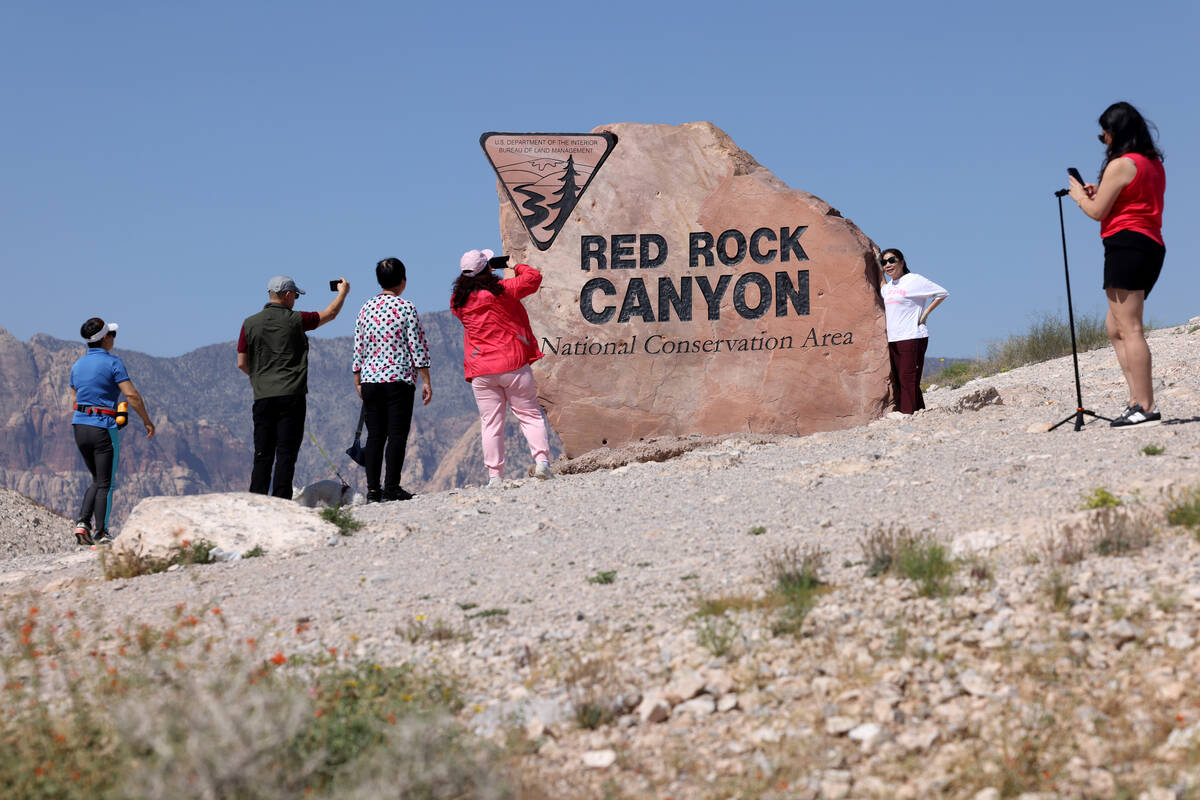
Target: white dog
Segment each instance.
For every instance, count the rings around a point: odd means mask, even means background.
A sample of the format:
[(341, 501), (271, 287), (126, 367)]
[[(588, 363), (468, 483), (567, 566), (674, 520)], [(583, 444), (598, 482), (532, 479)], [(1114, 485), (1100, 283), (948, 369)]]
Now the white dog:
[(359, 493), (352, 491), (350, 487), (331, 479), (325, 479), (310, 484), (302, 489), (293, 486), (293, 500), (306, 507), (313, 508), (322, 505), (331, 507), (341, 505), (362, 505), (365, 498)]

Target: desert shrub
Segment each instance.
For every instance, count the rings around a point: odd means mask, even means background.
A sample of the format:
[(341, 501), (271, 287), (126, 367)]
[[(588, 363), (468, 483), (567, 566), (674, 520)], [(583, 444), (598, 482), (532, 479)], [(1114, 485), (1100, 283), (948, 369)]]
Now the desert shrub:
[(99, 559), (102, 573), (106, 580), (124, 579), (163, 572), (175, 564), (184, 565), (210, 563), (212, 550), (216, 548), (215, 544), (206, 540), (199, 539), (194, 541), (184, 540), (174, 547), (167, 558), (155, 558), (145, 555), (141, 549), (134, 550), (124, 549), (114, 552), (107, 547), (99, 550)]
[(950, 593), (952, 586), (952, 579), (957, 569), (957, 564), (949, 555), (946, 546), (929, 538), (909, 539), (901, 544), (896, 554), (894, 569), (896, 573), (917, 583), (920, 595), (924, 597), (944, 597)]
[(771, 629), (777, 635), (789, 634), (798, 635), (808, 614), (815, 605), (823, 585), (819, 577), (819, 572), (824, 560), (824, 553), (816, 548), (802, 549), (798, 546), (789, 546), (766, 558), (765, 567), (766, 576), (772, 592), (778, 600), (779, 613)]
[(1169, 507), (1166, 511), (1166, 519), (1169, 524), (1184, 526), (1200, 534), (1200, 487), (1196, 487), (1177, 494), (1172, 494)]
[(1063, 612), (1068, 611), (1071, 605), (1068, 595), (1070, 583), (1058, 569), (1051, 571), (1045, 581), (1043, 588), (1053, 608), (1058, 611)]
[(860, 537), (859, 542), (868, 577), (878, 577), (889, 572), (893, 565), (898, 551), (903, 542), (911, 541), (914, 537), (907, 527), (890, 524), (886, 527), (880, 525)]
[(704, 615), (696, 617), (696, 641), (716, 658), (730, 654), (741, 628), (734, 619), (723, 615)]
[(979, 370), (981, 365), (974, 361), (961, 361), (949, 364), (939, 371), (935, 377), (931, 379), (930, 383), (935, 383), (952, 388), (959, 388), (967, 382), (980, 374)]
[(581, 728), (593, 730), (614, 720), (622, 710), (613, 699), (616, 694), (613, 665), (607, 651), (600, 650), (595, 653), (574, 657), (564, 677), (575, 721)]
[(1104, 487), (1095, 487), (1089, 491), (1081, 494), (1082, 499), (1080, 509), (1083, 510), (1090, 510), (1109, 507), (1117, 507), (1122, 505), (1122, 501)]
[[(1004, 372), (1023, 366), (1065, 356), (1071, 353), (1070, 327), (1064, 315), (1043, 312), (1034, 316), (1026, 330), (999, 341), (989, 343), (986, 356), (981, 360), (969, 362), (957, 362), (946, 367), (934, 379), (936, 383), (957, 388), (975, 378)], [(1078, 350), (1084, 352), (1104, 347), (1109, 344), (1103, 316), (1096, 314), (1084, 314), (1075, 316), (1076, 339)]]
[(208, 648), (224, 631), (218, 608), (192, 614), (178, 607), (168, 625), (102, 633), (105, 650), (82, 643), (81, 627), (97, 634), (96, 625), (81, 625), (71, 611), (65, 618), (45, 622), (35, 608), (6, 620), (0, 651), (0, 700), (6, 712), (0, 718), (0, 796), (15, 798), (211, 798), (374, 797), (387, 795), (419, 798), (512, 797), (493, 757), (448, 718), (462, 705), (455, 685), (443, 677), (407, 666), (339, 662), (332, 656), (293, 658), (256, 652), (254, 639)]
[(363, 523), (355, 518), (347, 507), (339, 505), (338, 506), (322, 508), (320, 512), (322, 519), (335, 525), (341, 535), (348, 536), (363, 527)]
[(1125, 555), (1141, 550), (1150, 544), (1156, 532), (1152, 512), (1140, 506), (1122, 506), (1100, 505), (1081, 519), (1066, 523), (1047, 534), (1042, 544), (1042, 553), (1049, 564), (1066, 565), (1078, 563), (1092, 553), (1107, 556)]

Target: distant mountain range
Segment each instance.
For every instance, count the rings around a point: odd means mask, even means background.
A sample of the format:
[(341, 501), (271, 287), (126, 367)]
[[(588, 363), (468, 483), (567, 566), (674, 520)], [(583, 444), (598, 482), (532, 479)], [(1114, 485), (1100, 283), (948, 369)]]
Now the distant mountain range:
[[(236, 351), (233, 341), (207, 346), (174, 358), (155, 357), (119, 348), (114, 351), (125, 362), (159, 429), (154, 439), (146, 439), (136, 414), (123, 432), (114, 507), (115, 519), (122, 520), (143, 497), (247, 489), (252, 455), (251, 391), (247, 377), (236, 368)], [(74, 443), (70, 420), (69, 368), (84, 351), (84, 345), (38, 334), (25, 344), (0, 327), (0, 483), (73, 519), (89, 478)], [(462, 379), (462, 326), (447, 310), (420, 315), (431, 349), (434, 401), (415, 410), (402, 483), (412, 491), (438, 490), (487, 480), (479, 442), (477, 411), (469, 384)], [(365, 489), (364, 471), (345, 456), (360, 411), (351, 376), (352, 337), (310, 339), (308, 429), (347, 481), (360, 490)], [(335, 477), (331, 465), (307, 436), (297, 466), (296, 484)], [(532, 463), (515, 421), (509, 416), (506, 475), (515, 475)]]

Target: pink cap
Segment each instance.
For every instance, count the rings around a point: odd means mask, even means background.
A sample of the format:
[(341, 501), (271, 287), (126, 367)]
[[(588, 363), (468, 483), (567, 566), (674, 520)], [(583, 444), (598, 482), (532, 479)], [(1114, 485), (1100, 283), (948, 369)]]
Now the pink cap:
[(488, 260), (494, 256), (494, 252), (485, 248), (484, 250), (471, 250), (464, 253), (460, 260), (460, 268), (462, 272), (471, 275), (476, 275), (486, 267)]

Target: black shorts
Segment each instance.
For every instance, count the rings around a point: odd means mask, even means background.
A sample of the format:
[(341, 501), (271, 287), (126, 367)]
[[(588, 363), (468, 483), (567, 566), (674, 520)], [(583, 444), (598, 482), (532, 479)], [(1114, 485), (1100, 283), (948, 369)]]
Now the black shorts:
[(1148, 297), (1160, 274), (1165, 259), (1165, 247), (1146, 235), (1135, 231), (1123, 230), (1103, 239), (1105, 255), (1104, 270), (1104, 289), (1143, 290)]

